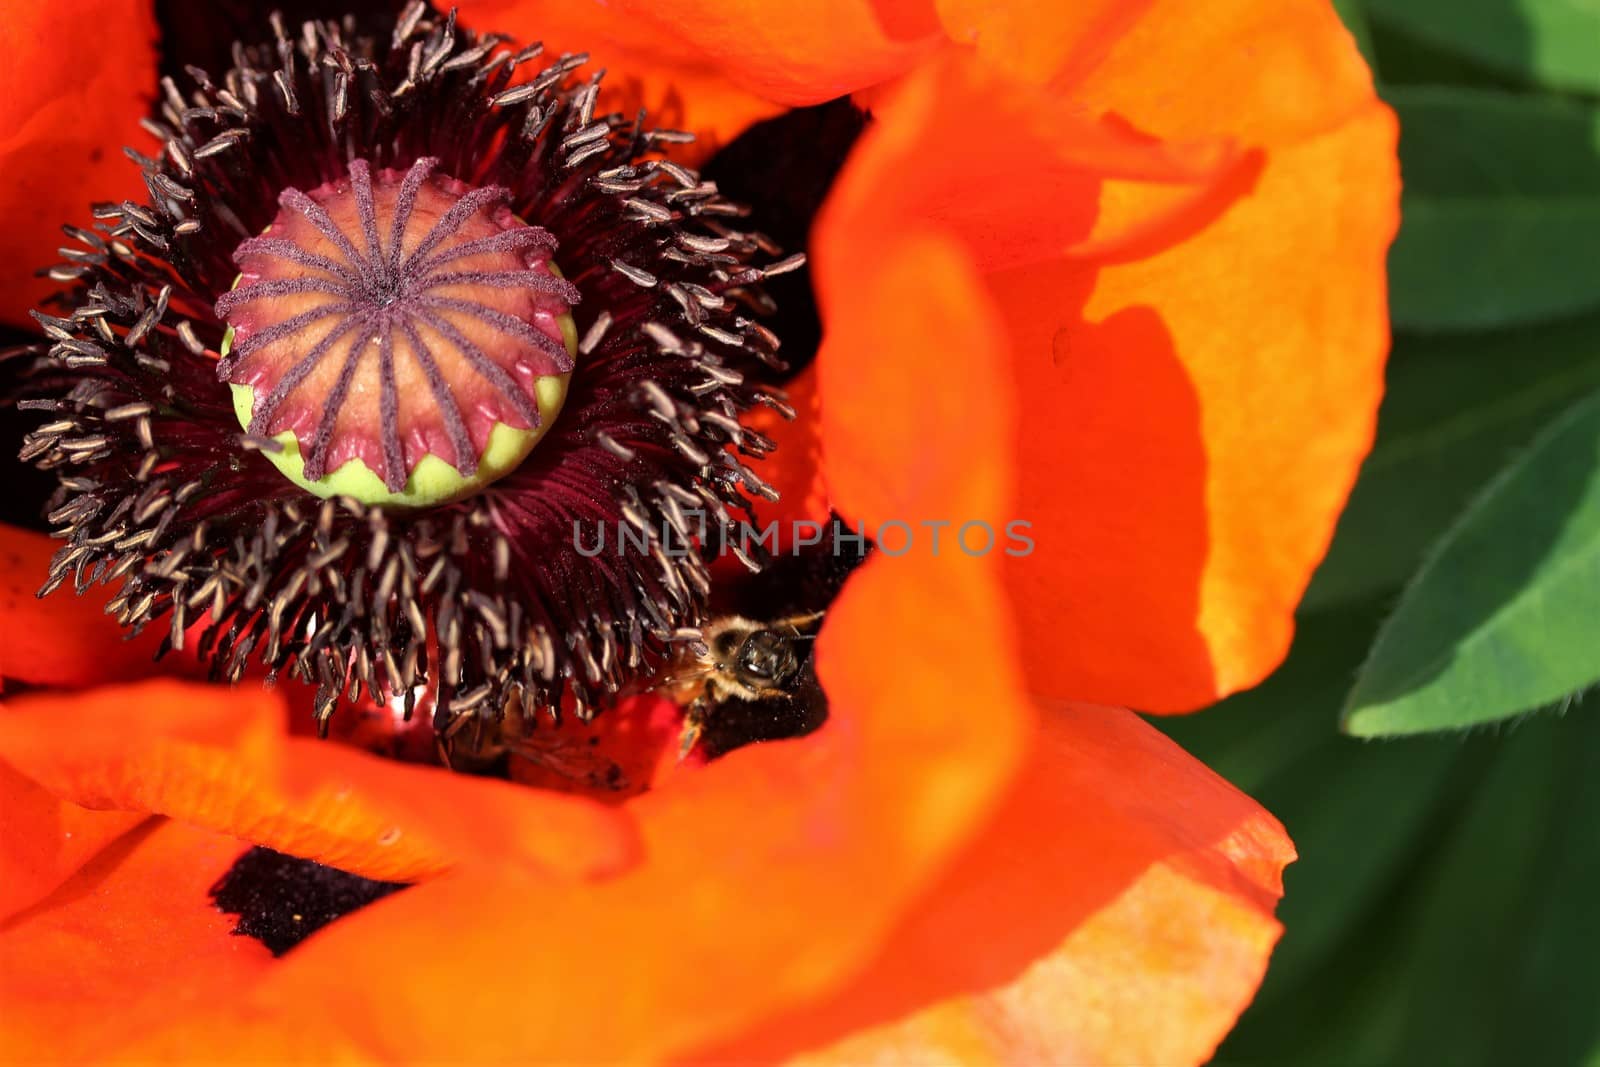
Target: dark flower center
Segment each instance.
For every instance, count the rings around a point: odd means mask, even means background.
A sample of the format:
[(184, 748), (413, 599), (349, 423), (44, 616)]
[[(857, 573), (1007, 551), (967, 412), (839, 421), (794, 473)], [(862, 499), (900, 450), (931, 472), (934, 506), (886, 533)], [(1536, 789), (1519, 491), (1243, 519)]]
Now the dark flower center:
[[(38, 316), (50, 343), (33, 372), (27, 407), (45, 414), (22, 455), (59, 476), (47, 517), (63, 543), (45, 587), (117, 585), (107, 609), (133, 630), (160, 626), (174, 649), (196, 644), (218, 678), (240, 680), (252, 663), (317, 685), (319, 722), (358, 696), (409, 714), (424, 693), (443, 746), (477, 735), (499, 738), (537, 714), (591, 716), (622, 694), (649, 687), (714, 609), (711, 559), (673, 547), (750, 520), (777, 494), (750, 466), (775, 446), (745, 418), (759, 404), (793, 415), (774, 386), (784, 372), (766, 286), (803, 266), (745, 221), (750, 213), (673, 156), (687, 135), (602, 106), (599, 75), (580, 75), (584, 57), (512, 48), (415, 2), (394, 21), (274, 23), (271, 42), (234, 49), (232, 70), (163, 84), (156, 158), (139, 157), (149, 199), (97, 206), (98, 233), (71, 229), (62, 314)], [(578, 536), (622, 521), (640, 535), (644, 552), (579, 554)]]

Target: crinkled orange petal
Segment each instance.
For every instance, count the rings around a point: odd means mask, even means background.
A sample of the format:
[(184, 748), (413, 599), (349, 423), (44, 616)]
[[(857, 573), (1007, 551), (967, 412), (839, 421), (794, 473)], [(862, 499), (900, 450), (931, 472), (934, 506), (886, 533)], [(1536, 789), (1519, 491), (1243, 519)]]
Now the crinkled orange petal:
[(6, 765), (0, 762), (0, 811), (4, 829), (0, 831), (0, 920), (36, 902), (65, 881), (102, 848), (148, 817), (144, 813), (92, 811), (58, 798)]
[(1321, 0), (1206, 0), (1146, 0), (1142, 16), (1128, 21), (1126, 31), (1089, 49), (1094, 59), (1057, 73), (1056, 88), (1094, 110), (1114, 112), (1152, 136), (1182, 140), (1227, 135), (1256, 146), (1291, 143), (1330, 131), (1370, 109), (1375, 96), (1370, 73), (1331, 3)]
[(162, 635), (161, 631), (125, 641), (125, 633), (104, 610), (107, 594), (99, 587), (82, 596), (75, 595), (70, 583), (42, 600), (35, 595), (49, 575), (50, 559), (62, 543), (42, 535), (0, 523), (0, 677), (44, 685), (75, 687), (154, 674), (160, 669), (154, 660)]
[[(787, 106), (814, 104), (870, 86), (901, 73), (944, 40), (934, 13), (927, 0), (810, 0), (802, 4), (777, 4), (756, 0), (476, 0), (462, 5), (464, 18), (484, 29), (513, 29), (534, 39), (556, 36), (560, 25), (562, 47), (594, 52), (630, 75), (641, 65), (708, 71), (760, 98)], [(589, 43), (567, 44), (566, 25), (585, 31)]]
[(236, 920), (213, 907), (207, 891), (240, 855), (245, 847), (231, 838), (165, 820), (152, 820), (106, 847), (51, 896), (0, 926), (0, 1061), (9, 1062), (94, 1062), (140, 1036), (247, 988), (273, 964), (269, 952), (257, 941), (229, 934)]
[(1057, 0), (1007, 0), (1002, 4), (989, 0), (936, 0), (938, 15), (945, 30), (954, 41), (972, 46), (985, 61), (1007, 70), (1013, 76), (1038, 83), (1050, 82), (1095, 63), (1150, 8), (1155, 0), (1078, 0), (1066, 5)]
[[(813, 247), (826, 336), (816, 364), (825, 478), (833, 502), (849, 515), (877, 524), (949, 522), (945, 551), (964, 523), (981, 520), (996, 528), (1034, 516), (1013, 504), (1012, 471), (990, 487), (991, 504), (981, 512), (962, 511), (943, 499), (933, 514), (908, 514), (903, 486), (919, 483), (923, 452), (934, 434), (960, 439), (973, 432), (967, 407), (994, 409), (997, 425), (975, 429), (1010, 437), (1016, 423), (1039, 411), (1039, 399), (1014, 386), (1008, 361), (984, 362), (977, 353), (1006, 350), (1007, 322), (986, 277), (1003, 268), (1069, 254), (1089, 241), (1113, 241), (1096, 223), (1102, 188), (1133, 183), (1160, 189), (1159, 218), (1175, 226), (1174, 203), (1195, 203), (1235, 177), (1245, 161), (1222, 142), (1165, 145), (1041, 95), (969, 59), (952, 59), (918, 71), (879, 105), (875, 122), (847, 165), (818, 225)], [(951, 405), (928, 415), (923, 383), (932, 375), (957, 379), (961, 389), (936, 393)], [(1010, 465), (1025, 470), (1037, 462), (1033, 455), (1018, 452)], [(920, 243), (899, 267), (894, 254), (914, 238)], [(1127, 211), (1122, 224), (1137, 229), (1141, 216)], [(1052, 550), (1044, 544), (1026, 562)], [(933, 548), (930, 529), (922, 547)]]
[(935, 0), (941, 24), (953, 40), (972, 45), (979, 56), (1018, 79), (1051, 87), (1092, 108), (1113, 110), (1161, 137), (1208, 137), (1227, 130), (1261, 143), (1290, 139), (1327, 127), (1365, 106), (1373, 96), (1366, 72), (1332, 4), (1322, 0), (1207, 0), (1082, 0), (1066, 6), (1055, 0)]
[[(955, 553), (874, 556), (846, 584), (819, 636), (817, 667), (831, 704), (828, 722), (807, 737), (743, 748), (702, 768), (677, 770), (667, 784), (626, 804), (642, 829), (642, 861), (619, 877), (584, 886), (537, 884), (514, 870), (463, 869), (345, 918), (296, 950), (248, 1002), (218, 1016), (191, 1020), (139, 1053), (153, 1057), (179, 1046), (220, 1054), (236, 1047), (259, 1048), (251, 1021), (314, 1010), (343, 1021), (373, 1054), (414, 1058), (614, 1062), (645, 1061), (694, 1048), (839, 987), (870, 962), (882, 941), (986, 818), (1021, 762), (1031, 717), (1009, 649), (1011, 639), (991, 560)], [(902, 485), (899, 498), (913, 513), (993, 508), (1000, 495), (1004, 422), (998, 394), (969, 395), (966, 381), (948, 375), (923, 384), (924, 404), (893, 408), (903, 447), (919, 449), (918, 475)], [(902, 287), (932, 268), (961, 269), (939, 244), (907, 240), (862, 296), (864, 306), (891, 308)], [(982, 374), (999, 358), (991, 339), (978, 332), (968, 358)], [(461, 1026), (464, 990), (474, 1019), (516, 1019), (516, 1026)], [(940, 321), (907, 314), (900, 321), (934, 340)], [(965, 434), (942, 432), (948, 413), (961, 410)]]
[[(1135, 227), (1151, 216), (1181, 221), (1183, 206), (1200, 203), (1249, 160), (1228, 137), (1202, 136), (1167, 142), (1154, 140), (1116, 117), (1107, 117), (1068, 97), (1046, 94), (972, 58), (953, 56), (922, 68), (876, 102), (876, 121), (849, 160), (821, 217), (815, 242), (818, 269), (834, 280), (821, 286), (822, 301), (845, 286), (861, 259), (870, 262), (880, 237), (911, 227), (937, 228), (957, 238), (984, 273), (1076, 252), (1090, 238), (1103, 245), (1111, 239), (1100, 216), (1106, 191), (1132, 184), (1143, 198), (1136, 211), (1119, 206), (1113, 213), (1122, 228)], [(831, 340), (840, 333), (829, 322)]]
[(982, 834), (885, 943), (872, 967), (828, 1001), (774, 1021), (707, 1055), (714, 1062), (748, 1062), (795, 1057), (801, 1062), (1196, 1064), (1206, 1060), (1255, 992), (1281, 928), (1271, 915), (1293, 847), (1275, 819), (1131, 713), (1113, 708), (1070, 705), (1044, 715), (1025, 770)]
[(71, 3), (8, 3), (0, 33), (0, 143), (0, 217), (6, 220), (0, 231), (0, 321), (31, 326), (27, 313), (61, 285), (33, 273), (62, 261), (55, 250), (66, 242), (60, 228), (64, 222), (90, 228), (90, 202), (145, 196), (139, 170), (121, 152), (121, 146), (149, 141), (137, 126), (157, 88), (153, 5), (146, 0), (75, 0)]
[[(997, 523), (1014, 474), (1007, 463), (976, 464), (952, 479), (949, 464), (938, 461), (944, 452), (1004, 439), (1013, 401), (1008, 390), (994, 387), (1002, 370), (1002, 327), (972, 265), (956, 242), (913, 230), (893, 239), (881, 233), (872, 251), (844, 261), (832, 246), (824, 246), (818, 282), (829, 332), (817, 362), (824, 469), (832, 498), (847, 516), (867, 520), (888, 555), (933, 556), (933, 533), (943, 534), (942, 556), (962, 555), (951, 544), (959, 530), (928, 527), (924, 523), (979, 521)], [(904, 525), (892, 532), (877, 529), (884, 522)]]
[(59, 798), (87, 806), (162, 814), (372, 878), (406, 881), (429, 877), (458, 865), (521, 866), (557, 876), (584, 878), (611, 874), (636, 858), (636, 840), (624, 816), (589, 801), (382, 759), (339, 745), (286, 736), (281, 697), (251, 684), (229, 688), (163, 680), (72, 695), (38, 694), (9, 702), (0, 712), (0, 758)]
[[(823, 216), (815, 243), (828, 336), (819, 358), (825, 422), (832, 387), (873, 362), (932, 365), (960, 374), (959, 346), (918, 351), (876, 331), (854, 332), (837, 315), (888, 231), (930, 221), (955, 238), (985, 273), (976, 290), (996, 308), (1013, 363), (994, 385), (1016, 393), (1016, 489), (1010, 517), (1031, 523), (1033, 553), (1002, 559), (1030, 687), (1042, 694), (1165, 711), (1193, 708), (1258, 680), (1280, 660), (1289, 640), (1292, 610), (1323, 551), (1372, 433), (1387, 343), (1383, 263), (1398, 217), (1393, 118), (1373, 97), (1364, 67), (1338, 26), (1301, 8), (1230, 4), (1183, 13), (1159, 4), (1138, 24), (1145, 52), (1117, 43), (1078, 87), (979, 92), (1003, 76), (958, 63), (917, 75), (879, 106), (877, 126), (859, 146)], [(1121, 132), (1158, 159), (1203, 160), (1206, 143), (1238, 146), (1188, 183), (1155, 167), (1129, 177), (1103, 139), (1081, 138), (1080, 151), (1041, 148), (1044, 120), (1023, 118), (1030, 91), (1036, 109), (1098, 115), (1096, 133)], [(828, 483), (839, 498), (877, 446), (870, 426), (828, 443)], [(1249, 47), (1217, 58), (1218, 78), (1234, 97), (1215, 94), (1207, 57), (1185, 43), (1188, 28), (1220, 49), (1227, 36), (1214, 20), (1239, 28)], [(980, 159), (945, 150), (960, 123), (983, 127)], [(995, 168), (1011, 143), (1011, 178)], [(1148, 139), (1151, 131), (1175, 139), (1176, 149)]]
[(155, 1059), (181, 1047), (205, 1058), (300, 1054), (272, 1044), (283, 1017), (345, 1027), (375, 1057), (479, 1061), (642, 1062), (704, 1043), (843, 983), (871, 959), (881, 940), (988, 812), (1016, 763), (1027, 718), (1003, 644), (1003, 606), (981, 560), (871, 560), (847, 587), (834, 609), (817, 656), (835, 710), (826, 725), (806, 738), (745, 748), (629, 803), (644, 832), (644, 862), (619, 877), (584, 886), (535, 881), (512, 869), (464, 868), (348, 916), (299, 947), (245, 1000), (177, 1022), (170, 1034), (136, 1052)]
[(606, 70), (600, 101), (601, 110), (630, 114), (643, 107), (652, 125), (695, 133), (697, 142), (674, 153), (674, 157), (699, 164), (754, 122), (780, 112), (783, 106), (729, 80), (711, 57), (676, 35), (610, 5), (584, 0), (460, 0), (455, 4), (464, 23), (478, 30), (512, 35), (518, 43), (540, 41), (546, 45), (545, 56), (527, 63), (530, 73), (563, 52), (584, 52), (592, 56), (586, 70)]
[[(1225, 0), (1201, 6), (1158, 1), (1095, 62), (1070, 70), (1070, 95), (1159, 137), (1187, 139), (1221, 135), (1266, 148), (1266, 167), (1229, 212), (1197, 234), (1138, 262), (1110, 266), (1090, 281), (1064, 264), (993, 281), (1009, 314), (1023, 389), (1062, 406), (1055, 415), (1023, 421), (1019, 445), (1042, 459), (1024, 475), (1020, 506), (1039, 506), (1041, 538), (1060, 538), (1054, 575), (1017, 563), (1007, 572), (1023, 633), (1046, 616), (1070, 629), (1096, 618), (1117, 618), (1121, 632), (1097, 633), (1069, 647), (1038, 639), (1024, 649), (1038, 690), (1165, 711), (1184, 710), (1256, 682), (1278, 664), (1290, 641), (1292, 611), (1322, 553), (1371, 438), (1387, 348), (1384, 259), (1399, 218), (1393, 117), (1374, 97), (1370, 76), (1331, 6), (1318, 0)], [(1058, 472), (1074, 455), (1093, 457), (1091, 474), (1066, 480)], [(1066, 571), (1070, 555), (1103, 560), (1098, 576)], [(1175, 669), (1153, 676), (1144, 666), (1164, 646)], [(1058, 431), (1063, 418), (1084, 428), (1065, 441)], [(1188, 476), (1151, 479), (1155, 463)], [(1082, 302), (1077, 317), (1047, 311)], [(1043, 586), (1055, 594), (1049, 602), (1030, 594)]]
[(918, 4), (860, 0), (811, 0), (803, 4), (774, 4), (766, 0), (611, 0), (620, 17), (633, 18), (663, 34), (670, 34), (708, 55), (730, 79), (765, 98), (790, 106), (816, 104), (881, 82), (901, 73), (942, 42), (932, 11), (918, 12)]
[(1274, 148), (1253, 190), (1201, 233), (1149, 258), (1089, 272), (1072, 263), (1041, 264), (990, 279), (1010, 327), (1019, 389), (1032, 399), (1018, 428), (1018, 451), (1034, 461), (1022, 466), (1017, 508), (1034, 522), (1040, 552), (1006, 566), (1031, 682), (1038, 692), (1127, 702), (1152, 711), (1184, 710), (1257, 682), (1281, 660), (1292, 634), (1292, 615), (1371, 442), (1388, 344), (1383, 259), (1394, 229), (1396, 189), (1393, 116), (1375, 102), (1362, 118), (1307, 142)]

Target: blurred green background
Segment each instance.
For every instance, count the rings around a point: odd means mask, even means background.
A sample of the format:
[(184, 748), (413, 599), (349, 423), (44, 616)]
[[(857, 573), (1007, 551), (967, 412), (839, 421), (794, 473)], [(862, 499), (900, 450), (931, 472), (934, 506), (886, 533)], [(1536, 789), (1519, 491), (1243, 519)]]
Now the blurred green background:
[(1378, 441), (1302, 609), (1291, 658), (1266, 684), (1197, 716), (1157, 720), (1157, 725), (1284, 820), (1300, 850), (1279, 914), (1287, 928), (1260, 996), (1218, 1054), (1217, 1063), (1546, 1065), (1600, 1064), (1600, 719), (1583, 698), (1600, 672), (1600, 0), (1345, 0), (1338, 5), (1400, 118), (1405, 221), (1389, 262), (1395, 342)]

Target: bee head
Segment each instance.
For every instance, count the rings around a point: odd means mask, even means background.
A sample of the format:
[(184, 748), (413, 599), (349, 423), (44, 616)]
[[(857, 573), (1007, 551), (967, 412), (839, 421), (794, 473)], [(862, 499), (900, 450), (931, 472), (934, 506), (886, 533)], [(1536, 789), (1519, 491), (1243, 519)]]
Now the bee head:
[(799, 670), (800, 662), (790, 639), (771, 630), (763, 629), (750, 632), (740, 649), (734, 668), (739, 679), (747, 684), (760, 687), (781, 687), (787, 684)]

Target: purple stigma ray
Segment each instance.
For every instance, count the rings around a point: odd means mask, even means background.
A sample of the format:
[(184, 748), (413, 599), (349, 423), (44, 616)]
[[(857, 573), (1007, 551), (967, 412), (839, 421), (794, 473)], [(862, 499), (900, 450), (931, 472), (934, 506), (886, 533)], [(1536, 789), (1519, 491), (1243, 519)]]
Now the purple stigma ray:
[(315, 435), (313, 446), (304, 463), (305, 476), (313, 481), (326, 475), (326, 454), (336, 427), (338, 414), (360, 362), (360, 352), (377, 332), (378, 326), (371, 319), (358, 320), (363, 330), (350, 348), (336, 384), (330, 393)]
[[(502, 332), (532, 345), (542, 348), (554, 358), (556, 370), (562, 374), (572, 370), (574, 363), (565, 348), (547, 336), (533, 329), (521, 320), (475, 303), (450, 297), (430, 296), (418, 300), (423, 309), (455, 311), (475, 317), (493, 326)], [(437, 317), (431, 316), (423, 320), (432, 325)]]
[(318, 269), (334, 274), (352, 285), (358, 284), (357, 276), (347, 267), (327, 257), (310, 252), (289, 241), (264, 236), (249, 239), (240, 245), (231, 257), (236, 264), (247, 257), (254, 255), (270, 255), (313, 269)]
[(298, 189), (290, 188), (284, 191), (279, 198), (282, 205), (296, 211), (305, 217), (344, 254), (352, 265), (361, 265), (363, 258), (341, 229), (333, 221), (324, 208)]
[[(229, 380), (239, 364), (263, 347), (293, 335), (311, 324), (332, 316), (350, 314), (356, 311), (356, 305), (346, 303), (324, 305), (275, 324), (234, 345), (228, 355), (217, 364), (217, 377), (224, 381)], [(226, 313), (219, 311), (219, 316)]]
[(397, 198), (394, 217), (391, 225), (390, 244), (387, 261), (389, 277), (399, 276), (404, 233), (414, 210), (416, 200), (422, 185), (438, 165), (439, 159), (431, 157), (422, 157), (415, 162), (404, 178)]
[(457, 401), (436, 362), (409, 319), (402, 319), (400, 325), (407, 337), (438, 405), (449, 437), (456, 453), (455, 467), (461, 474), (470, 475), (475, 470), (474, 449)]
[(417, 314), (418, 319), (451, 341), (478, 374), (497, 387), (512, 404), (517, 413), (528, 422), (529, 429), (538, 427), (542, 422), (537, 407), (504, 369), (487, 356), (480, 348), (442, 317)]
[[(359, 219), (367, 242), (368, 256), (373, 263), (382, 264), (383, 251), (377, 231), (377, 222), (370, 168), (366, 161), (357, 159), (350, 164), (352, 190), (357, 206)], [(388, 281), (387, 274), (383, 273), (384, 280)]]
[(401, 265), (402, 272), (409, 274), (418, 260), (423, 257), (459, 227), (471, 214), (496, 202), (504, 203), (510, 200), (509, 191), (503, 187), (491, 186), (469, 191), (447, 210), (435, 223), (433, 227), (418, 246)]
[(418, 269), (422, 271), (431, 271), (449, 262), (469, 256), (492, 252), (513, 252), (532, 247), (539, 247), (552, 252), (558, 248), (558, 242), (550, 232), (533, 227), (522, 227), (491, 236), (469, 241), (430, 256)]
[(298, 277), (251, 284), (224, 294), (216, 303), (218, 314), (225, 316), (236, 310), (239, 305), (253, 300), (290, 295), (321, 293), (332, 295), (346, 295), (348, 288), (337, 285), (333, 280), (314, 277)]
[(407, 478), (402, 445), (399, 438), (399, 400), (394, 364), (393, 339), (393, 318), (385, 315), (381, 321), (380, 356), (381, 402), (385, 487), (392, 492), (398, 492), (404, 488)]
[(579, 293), (575, 286), (549, 275), (533, 271), (501, 271), (497, 272), (476, 271), (438, 274), (428, 279), (425, 289), (430, 290), (453, 285), (467, 285), (503, 288), (521, 288), (559, 296), (570, 303), (576, 303), (579, 298)]
[(356, 327), (364, 324), (364, 318), (351, 317), (335, 326), (280, 380), (266, 399), (255, 405), (252, 414), (249, 432), (264, 435), (268, 434), (268, 424), (278, 408), (286, 398), (315, 368), (325, 356), (328, 350), (342, 337)]

